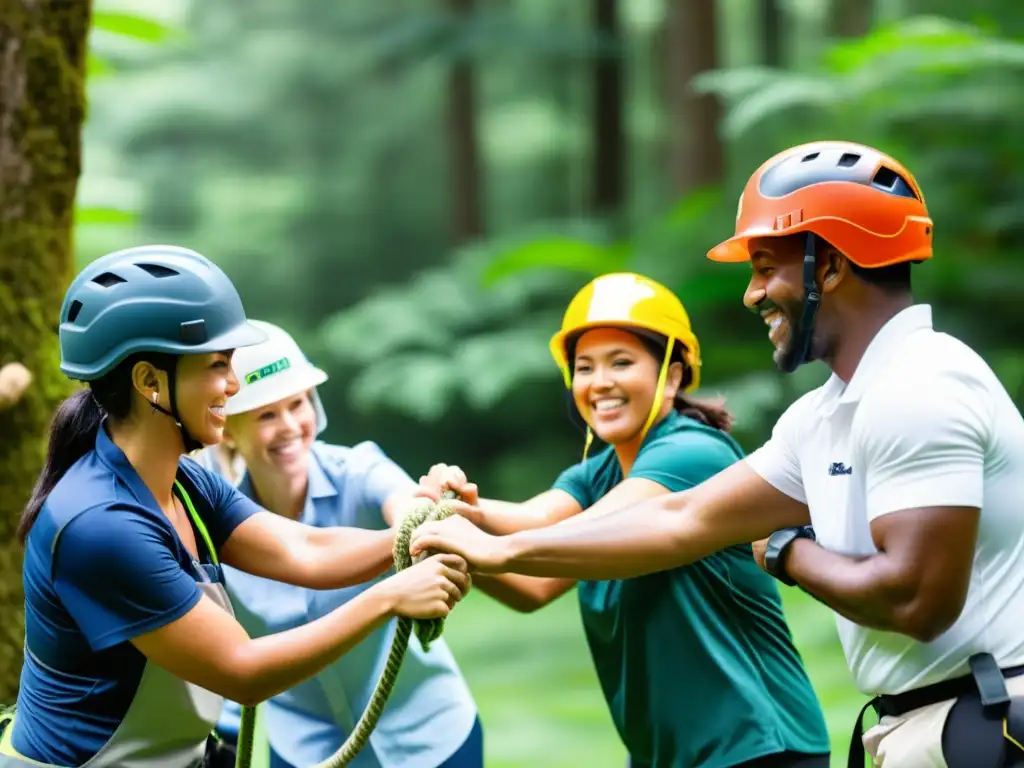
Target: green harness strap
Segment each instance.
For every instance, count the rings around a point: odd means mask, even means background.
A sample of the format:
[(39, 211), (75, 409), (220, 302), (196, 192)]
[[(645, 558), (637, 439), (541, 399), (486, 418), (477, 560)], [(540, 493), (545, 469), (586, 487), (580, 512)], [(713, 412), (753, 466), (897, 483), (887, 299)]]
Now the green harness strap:
[[(249, 766), (251, 762), (256, 719), (256, 707), (241, 707), (241, 716), (237, 746), (236, 766)], [(187, 492), (181, 483), (176, 478), (175, 485), (195, 527), (202, 538), (214, 564), (219, 565), (219, 559), (207, 529), (205, 525), (195, 508)], [(214, 731), (214, 738), (220, 739), (219, 735)]]

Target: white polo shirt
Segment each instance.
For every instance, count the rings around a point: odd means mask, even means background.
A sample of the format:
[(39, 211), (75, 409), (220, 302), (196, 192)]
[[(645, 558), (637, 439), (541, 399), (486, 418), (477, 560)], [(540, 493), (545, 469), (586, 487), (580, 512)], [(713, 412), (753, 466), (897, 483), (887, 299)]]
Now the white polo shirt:
[(971, 583), (962, 613), (954, 625), (931, 643), (920, 643), (905, 635), (861, 627), (837, 614), (838, 631), (856, 685), (864, 694), (897, 693), (969, 673), (968, 658), (976, 652), (990, 652), (1001, 666), (1024, 665), (1024, 420), (989, 366), (962, 341), (933, 330), (930, 306), (914, 305), (892, 318), (872, 341), (848, 385), (834, 374), (824, 385), (800, 398), (779, 419), (768, 442), (746, 459), (753, 469), (781, 492), (808, 505), (818, 543), (830, 550), (857, 557), (876, 553), (869, 527), (873, 519), (903, 509), (945, 506), (977, 507), (982, 510)]

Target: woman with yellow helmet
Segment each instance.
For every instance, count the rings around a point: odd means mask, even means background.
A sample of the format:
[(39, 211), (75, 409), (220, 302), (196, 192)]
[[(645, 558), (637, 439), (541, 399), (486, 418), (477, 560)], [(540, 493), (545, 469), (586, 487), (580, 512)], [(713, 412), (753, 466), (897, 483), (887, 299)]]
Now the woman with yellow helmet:
[[(509, 574), (475, 577), (475, 583), (493, 597), (520, 611), (535, 611), (576, 586), (586, 636), (610, 713), (635, 768), (724, 768), (728, 766), (829, 766), (829, 743), (823, 715), (785, 622), (774, 579), (756, 565), (749, 544), (727, 548), (687, 566), (634, 579), (583, 582)], [(589, 283), (572, 300), (550, 345), (579, 414), (587, 424), (587, 450), (595, 434), (608, 447), (561, 472), (551, 489), (521, 504), (482, 498), (458, 467), (437, 464), (421, 482), (424, 494), (436, 496), (447, 486), (461, 494), (456, 508), (464, 518), (494, 535), (554, 524), (575, 525), (571, 518), (587, 510), (587, 517), (697, 485), (743, 457), (742, 449), (728, 433), (732, 419), (724, 407), (695, 400), (686, 395), (700, 384), (700, 348), (683, 305), (669, 289), (645, 277), (626, 273), (605, 275)], [(486, 536), (464, 520), (446, 526), (449, 540), (460, 526), (465, 537)]]

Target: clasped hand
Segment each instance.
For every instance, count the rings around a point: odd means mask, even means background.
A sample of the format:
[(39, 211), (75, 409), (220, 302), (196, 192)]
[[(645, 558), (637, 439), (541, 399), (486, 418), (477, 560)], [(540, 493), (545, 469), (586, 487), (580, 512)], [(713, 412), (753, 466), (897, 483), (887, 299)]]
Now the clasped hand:
[(469, 482), (465, 474), (459, 467), (436, 463), (420, 480), (417, 495), (437, 502), (445, 490), (449, 489), (458, 494), (458, 499), (450, 502), (455, 515), (441, 521), (428, 521), (414, 531), (410, 542), (410, 553), (415, 557), (426, 551), (456, 554), (466, 560), (472, 570), (483, 573), (499, 572), (503, 563), (501, 538), (488, 534), (480, 529), (485, 514), (480, 504), (477, 486)]

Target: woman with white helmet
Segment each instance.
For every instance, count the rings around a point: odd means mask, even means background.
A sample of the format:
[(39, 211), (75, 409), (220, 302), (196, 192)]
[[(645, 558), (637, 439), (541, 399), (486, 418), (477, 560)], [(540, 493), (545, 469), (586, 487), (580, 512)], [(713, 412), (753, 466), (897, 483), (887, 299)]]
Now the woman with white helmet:
[(68, 288), (59, 316), (61, 369), (69, 378), (88, 383), (60, 405), (52, 423), (45, 465), (18, 525), (17, 536), (24, 545), (25, 650), (16, 710), (0, 714), (0, 766), (87, 766), (93, 768), (192, 768), (202, 763), (225, 696), (251, 706), (310, 679), (395, 615), (423, 618), (445, 617), (468, 587), (464, 561), (445, 555), (427, 559), (363, 592), (360, 597), (303, 626), (252, 639), (235, 618), (223, 586), (222, 565), (271, 580), (330, 590), (376, 577), (392, 563), (393, 534), (340, 527), (325, 530), (271, 515), (219, 477), (182, 455), (223, 439), (225, 405), (240, 386), (230, 366), (233, 351), (263, 341), (265, 333), (247, 321), (238, 293), (222, 270), (198, 253), (170, 246), (145, 246), (112, 253), (85, 267)]
[[(237, 351), (231, 363), (241, 386), (226, 405), (225, 442), (198, 455), (201, 463), (233, 479), (242, 493), (279, 516), (317, 527), (351, 526), (375, 530), (386, 529), (400, 519), (416, 492), (418, 485), (371, 441), (348, 447), (318, 441), (328, 422), (316, 388), (327, 380), (327, 374), (310, 363), (290, 334), (273, 324), (253, 320), (252, 324), (266, 333), (266, 341)], [(426, 652), (413, 636), (395, 686), (370, 742), (351, 764), (356, 768), (447, 768), (481, 766), (483, 761), (482, 733), (474, 701), (449, 649), (438, 639)], [(311, 680), (274, 697), (264, 705), (272, 768), (298, 768), (319, 762), (335, 752), (351, 732), (366, 705), (390, 649), (395, 621), (371, 632), (359, 644)], [(224, 580), (237, 617), (253, 637), (287, 630), (313, 621), (358, 597), (375, 582), (329, 591), (292, 587), (226, 566)], [(239, 707), (229, 701), (217, 729), (223, 737), (237, 736)]]

